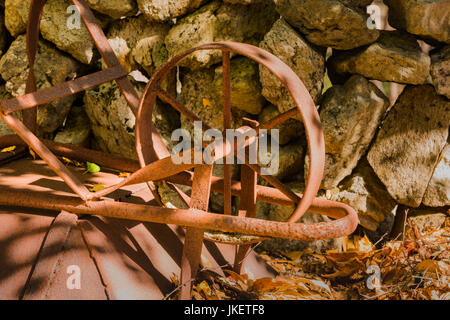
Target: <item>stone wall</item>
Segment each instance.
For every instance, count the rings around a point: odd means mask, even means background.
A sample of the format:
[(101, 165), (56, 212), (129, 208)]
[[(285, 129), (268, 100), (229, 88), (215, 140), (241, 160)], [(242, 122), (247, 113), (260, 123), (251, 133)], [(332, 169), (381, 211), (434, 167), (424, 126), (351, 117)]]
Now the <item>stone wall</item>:
[[(390, 231), (396, 208), (400, 205), (425, 211), (434, 210), (445, 212), (450, 204), (450, 150), (449, 146), (450, 100), (450, 0), (376, 0), (314, 0), (88, 0), (120, 61), (130, 74), (137, 91), (141, 93), (147, 80), (169, 57), (194, 46), (215, 41), (228, 40), (250, 43), (273, 53), (290, 66), (305, 84), (317, 105), (325, 131), (326, 149), (326, 165), (321, 196), (350, 204), (358, 211), (362, 227), (374, 238)], [(117, 86), (111, 82), (80, 95), (59, 100), (39, 109), (38, 122), (40, 135), (62, 142), (98, 148), (111, 153), (135, 158), (134, 141), (135, 120)], [(46, 88), (105, 67), (85, 27), (73, 28), (66, 22), (74, 17), (69, 8), (70, 0), (48, 0), (43, 14), (36, 72), (38, 88)], [(244, 116), (263, 122), (292, 108), (294, 104), (287, 91), (269, 71), (244, 57), (233, 56), (231, 63), (233, 126), (239, 126)], [(171, 74), (167, 85), (178, 90), (178, 100), (210, 125), (220, 129), (222, 121), (221, 106), (221, 55), (216, 51), (201, 51), (183, 60), (176, 74)], [(0, 21), (0, 89), (3, 98), (24, 94), (27, 65), (24, 36), (30, 0), (1, 0)], [(303, 189), (308, 157), (303, 126), (299, 117), (280, 125), (280, 170), (276, 176), (300, 193)], [(169, 146), (171, 131), (180, 127), (191, 129), (192, 123), (159, 101), (152, 120)], [(289, 209), (268, 205), (259, 205), (259, 216), (280, 221), (291, 213)], [(295, 249), (304, 247), (306, 243), (280, 241), (267, 243), (267, 248), (283, 246)], [(337, 241), (313, 243), (314, 248), (333, 248), (339, 245)], [(324, 221), (328, 218), (306, 215), (304, 222)], [(366, 12), (369, 5), (378, 5), (372, 20)], [(220, 208), (221, 196), (214, 195), (212, 208)], [(0, 134), (9, 133), (8, 129), (0, 122)]]

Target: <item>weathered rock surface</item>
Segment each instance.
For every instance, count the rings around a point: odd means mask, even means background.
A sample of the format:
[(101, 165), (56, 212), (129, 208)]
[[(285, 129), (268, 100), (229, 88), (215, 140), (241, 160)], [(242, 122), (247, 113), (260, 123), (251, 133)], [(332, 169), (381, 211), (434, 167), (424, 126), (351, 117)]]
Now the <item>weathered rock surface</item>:
[(261, 0), (222, 0), (225, 2), (233, 4), (239, 4), (246, 5), (259, 2), (263, 1)]
[[(16, 134), (15, 133), (0, 117), (0, 136), (12, 134)], [(12, 95), (6, 90), (5, 85), (0, 85), (0, 100), (6, 100), (12, 98)]]
[(446, 206), (450, 205), (450, 145), (447, 144), (442, 153), (439, 161), (435, 169), (431, 179), (426, 190), (423, 200), (423, 204), (427, 206), (433, 207), (437, 207)]
[(435, 88), (438, 93), (445, 96), (450, 99), (450, 46), (446, 46), (431, 56), (431, 74), (433, 82)]
[[(260, 147), (259, 160), (260, 167), (266, 168), (266, 174), (271, 175), (280, 180), (293, 180), (291, 179), (304, 168), (304, 159), (305, 151), (301, 141), (295, 141), (286, 145), (278, 147), (278, 157), (275, 150), (274, 148), (273, 150), (269, 140), (268, 153), (264, 154)], [(260, 183), (266, 186), (267, 184), (260, 175), (258, 178)]]
[(387, 0), (383, 2), (389, 7), (389, 24), (396, 28), (405, 30), (410, 33), (443, 42), (450, 43), (450, 5), (448, 0)]
[(109, 16), (115, 19), (118, 19), (125, 16), (131, 16), (137, 12), (137, 5), (136, 0), (86, 0), (89, 7), (101, 13)]
[(22, 33), (26, 31), (29, 9), (31, 0), (5, 0), (5, 25), (11, 35), (15, 37)]
[(446, 220), (450, 219), (448, 215), (443, 212), (427, 209), (413, 209), (408, 211), (408, 223), (407, 227), (412, 225), (416, 227), (419, 232), (423, 233), (427, 230), (435, 230), (441, 228), (446, 222)]
[(331, 70), (341, 75), (355, 74), (359, 74), (370, 79), (409, 84), (422, 84), (426, 83), (430, 75), (430, 57), (422, 51), (415, 38), (403, 32), (395, 31), (382, 31), (380, 36), (377, 41), (366, 47), (349, 51), (335, 52), (332, 57), (328, 60), (328, 65)]
[[(77, 76), (80, 66), (76, 61), (66, 55), (55, 49), (48, 43), (44, 41), (40, 41), (35, 66), (35, 72), (38, 89), (51, 87), (73, 79)], [(25, 94), (25, 90), (29, 67), (26, 53), (25, 36), (21, 35), (12, 43), (8, 51), (0, 60), (0, 73), (2, 77), (6, 82), (6, 90), (16, 97)], [(38, 108), (38, 127), (40, 132), (45, 133), (52, 133), (63, 124), (72, 104), (75, 100), (75, 96), (69, 96)]]
[[(270, 239), (261, 243), (260, 249), (274, 252), (280, 250), (287, 252), (294, 251), (302, 251), (310, 248), (316, 252), (321, 252), (327, 250), (340, 249), (342, 245), (342, 239), (334, 239), (314, 241), (304, 241), (284, 239)], [(258, 217), (264, 219), (279, 221), (286, 221), (293, 212), (293, 208), (279, 206), (268, 204), (262, 207), (263, 211), (258, 212)], [(314, 223), (327, 222), (332, 220), (325, 216), (307, 212), (298, 222), (310, 224)], [(302, 183), (295, 182), (286, 184), (295, 192), (302, 193), (304, 190), (304, 184)]]
[(107, 37), (112, 47), (123, 67), (130, 72), (141, 67), (150, 75), (167, 60), (168, 54), (164, 44), (164, 39), (170, 29), (169, 25), (157, 23), (149, 23), (142, 15), (138, 17), (133, 17), (116, 21), (110, 26)]
[(64, 128), (55, 135), (54, 141), (60, 143), (66, 144), (70, 144), (82, 147), (88, 147), (88, 144), (91, 131), (89, 119), (83, 107), (79, 106), (73, 106), (67, 118)]
[[(74, 10), (69, 10), (73, 3), (69, 0), (48, 0), (44, 7), (40, 30), (43, 38), (55, 44), (61, 50), (70, 54), (79, 61), (86, 64), (90, 64), (93, 60), (95, 52), (95, 45), (82, 21), (74, 18), (76, 14)], [(14, 36), (24, 33), (26, 29), (31, 0), (9, 0), (5, 2), (5, 24), (10, 33)], [(103, 19), (99, 19), (100, 25), (104, 24)]]
[(91, 38), (87, 29), (81, 21), (79, 28), (68, 28), (68, 19), (67, 8), (73, 4), (70, 0), (49, 0), (44, 8), (43, 18), (40, 27), (43, 38), (53, 43), (61, 50), (70, 53), (75, 58), (81, 62), (87, 64), (91, 63), (93, 61), (95, 44)]
[[(340, 184), (338, 188), (331, 190), (331, 200), (348, 204), (357, 211), (361, 225), (369, 230), (374, 231), (379, 230), (380, 225), (390, 216), (392, 215), (397, 205), (387, 191), (385, 187), (379, 180), (365, 159), (352, 175), (348, 177)], [(384, 233), (389, 232), (392, 227), (393, 219), (391, 219), (391, 226), (385, 225)]]
[[(291, 27), (283, 19), (279, 19), (265, 36), (259, 47), (272, 53), (288, 65), (299, 77), (303, 82), (310, 93), (313, 99), (317, 101), (321, 93), (325, 71), (325, 54), (307, 42)], [(277, 106), (280, 112), (285, 112), (295, 107), (295, 104), (287, 89), (281, 83), (269, 70), (261, 65), (260, 68), (260, 80), (263, 88), (262, 92), (263, 96), (273, 104)]]
[[(231, 68), (230, 77), (231, 75), (231, 106), (240, 109), (251, 114), (259, 114), (261, 111), (266, 101), (261, 93), (261, 85), (259, 82), (258, 64), (250, 59), (243, 57), (239, 57), (232, 59), (230, 64)], [(223, 74), (221, 66), (215, 69), (214, 85), (216, 96), (221, 97), (223, 93)]]
[(447, 141), (450, 122), (450, 101), (444, 97), (437, 94), (432, 86), (424, 85), (413, 87), (407, 87), (401, 95), (383, 123), (375, 142), (368, 154), (368, 161), (393, 198), (399, 203), (412, 207), (418, 207), (421, 203), (434, 169), (438, 162), (441, 153)]
[(2, 56), (6, 48), (7, 44), (7, 31), (4, 24), (5, 19), (4, 18), (4, 13), (2, 10), (0, 13), (0, 57)]
[[(125, 99), (122, 95), (116, 83), (105, 83), (95, 89), (87, 90), (84, 99), (86, 112), (90, 120), (93, 133), (100, 147), (104, 151), (130, 158), (136, 159), (135, 140), (134, 132), (136, 120)], [(169, 105), (157, 104), (153, 113), (152, 119), (153, 123), (158, 130), (165, 143), (170, 146), (171, 140), (170, 141), (171, 134), (174, 129), (179, 127), (179, 117)], [(134, 83), (135, 88), (139, 94), (142, 94), (144, 87), (142, 83)]]
[[(246, 6), (223, 3), (220, 1), (212, 1), (191, 14), (179, 20), (177, 24), (171, 29), (165, 40), (166, 46), (170, 56), (199, 45), (212, 42), (228, 40), (240, 42), (257, 43), (270, 28), (272, 24), (278, 16), (275, 11), (273, 2), (268, 0), (264, 0), (259, 3)], [(197, 69), (210, 66), (221, 61), (221, 53), (218, 51), (198, 51), (181, 61), (180, 65), (185, 66), (191, 69)]]
[[(182, 84), (182, 88), (180, 96), (180, 102), (195, 114), (203, 121), (211, 127), (223, 131), (223, 117), (222, 96), (217, 94), (217, 91), (214, 84), (214, 80), (216, 76), (215, 68), (209, 68), (193, 71), (188, 71), (183, 75), (181, 80)], [(242, 119), (246, 114), (245, 112), (237, 108), (232, 107), (232, 124), (233, 128), (239, 128), (242, 124)], [(182, 127), (190, 131), (193, 129), (193, 123), (188, 119), (183, 116), (181, 116)], [(234, 101), (235, 104), (242, 105)]]
[(299, 31), (306, 36), (307, 40), (314, 44), (325, 47), (330, 47), (341, 50), (347, 50), (369, 44), (375, 41), (379, 35), (379, 31), (375, 29), (368, 29), (367, 25), (367, 21), (369, 17), (362, 8), (368, 1), (360, 1), (353, 5), (350, 1), (332, 0), (276, 0), (276, 9), (289, 23)]
[[(303, 123), (301, 121), (291, 118), (284, 122), (274, 128), (275, 129), (279, 130), (279, 141), (280, 145), (284, 145), (296, 138), (303, 136), (305, 132)], [(278, 116), (280, 113), (275, 105), (270, 104), (263, 109), (259, 115), (258, 119), (260, 124), (263, 124)]]
[(208, 0), (137, 0), (140, 11), (143, 13), (147, 20), (161, 22), (173, 19), (184, 15), (191, 12), (199, 7)]
[[(376, 86), (361, 76), (354, 75), (342, 86), (336, 85), (329, 89), (326, 93), (321, 104), (320, 115), (321, 120), (324, 130), (326, 154), (324, 177), (322, 183), (322, 188), (327, 189), (331, 189), (337, 186), (345, 177), (349, 176), (357, 165), (362, 156), (367, 152), (369, 146), (375, 135), (380, 122), (389, 104), (389, 100), (384, 95)], [(305, 163), (307, 167), (309, 163), (308, 157)], [(309, 172), (306, 168), (305, 175)]]

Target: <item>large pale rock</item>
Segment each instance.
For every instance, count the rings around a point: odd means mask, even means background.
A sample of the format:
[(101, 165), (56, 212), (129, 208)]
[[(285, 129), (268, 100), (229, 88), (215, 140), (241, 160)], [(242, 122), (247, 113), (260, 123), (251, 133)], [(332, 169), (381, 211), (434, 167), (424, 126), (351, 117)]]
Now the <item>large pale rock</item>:
[[(40, 41), (35, 66), (35, 72), (38, 89), (51, 87), (73, 79), (77, 77), (80, 66), (75, 60), (55, 49), (48, 43), (44, 41)], [(0, 73), (2, 77), (6, 82), (6, 90), (16, 97), (25, 94), (25, 90), (29, 67), (27, 57), (25, 41), (25, 36), (21, 35), (12, 43), (8, 51), (0, 60)], [(38, 108), (38, 128), (41, 133), (52, 133), (63, 124), (72, 104), (75, 100), (75, 96), (69, 96)]]
[(375, 41), (379, 35), (379, 31), (375, 29), (368, 29), (367, 22), (370, 17), (366, 14), (362, 4), (366, 5), (367, 1), (360, 1), (353, 5), (351, 1), (331, 0), (277, 0), (276, 5), (277, 11), (294, 27), (306, 36), (307, 40), (319, 46), (330, 47), (341, 50), (347, 50), (369, 44)]
[[(298, 138), (304, 135), (305, 131), (304, 127), (302, 122), (296, 119), (291, 118), (272, 129), (278, 130), (279, 137), (279, 141), (280, 145), (284, 145), (296, 138)], [(260, 124), (266, 123), (281, 114), (280, 113), (275, 105), (270, 104), (264, 108), (260, 114), (258, 119)]]
[[(308, 43), (291, 27), (283, 19), (279, 19), (265, 36), (259, 47), (272, 53), (288, 65), (299, 77), (303, 82), (310, 93), (313, 99), (317, 101), (320, 96), (322, 89), (325, 70), (325, 57), (324, 52), (322, 52)], [(260, 68), (260, 78), (263, 90), (262, 93), (266, 99), (278, 107), (280, 112), (285, 112), (295, 107), (295, 104), (287, 89), (281, 83), (269, 70), (261, 65)]]
[(137, 0), (140, 11), (143, 13), (147, 20), (161, 22), (174, 19), (181, 16), (191, 12), (196, 9), (208, 0)]
[[(231, 75), (231, 103), (232, 107), (235, 107), (251, 114), (259, 114), (261, 111), (266, 101), (265, 100), (261, 93), (261, 85), (259, 82), (258, 64), (250, 59), (243, 57), (239, 57), (232, 59), (230, 64), (231, 68), (230, 77)], [(218, 67), (215, 71), (214, 85), (216, 96), (222, 96), (223, 92), (223, 76), (222, 67)]]
[(433, 207), (437, 207), (446, 206), (450, 205), (450, 145), (447, 144), (442, 153), (439, 160), (438, 164), (434, 170), (434, 172), (426, 190), (423, 200), (423, 204), (427, 206)]
[(389, 8), (389, 24), (396, 28), (405, 30), (410, 33), (443, 42), (450, 43), (450, 4), (448, 0), (385, 0), (384, 2)]
[(421, 203), (434, 169), (439, 161), (439, 157), (447, 141), (450, 122), (450, 101), (444, 97), (437, 94), (432, 86), (425, 85), (413, 87), (407, 87), (401, 95), (383, 123), (375, 141), (368, 154), (368, 161), (393, 198), (399, 203), (412, 207), (418, 207)]
[[(86, 91), (84, 99), (86, 112), (90, 120), (93, 133), (99, 145), (103, 151), (133, 159), (137, 158), (135, 147), (135, 136), (134, 134), (136, 119), (115, 82), (104, 84), (94, 89)], [(179, 116), (172, 108), (166, 105), (158, 103), (153, 111), (152, 120), (154, 125), (158, 130), (165, 143), (170, 147), (171, 143), (170, 137), (173, 130), (179, 126)], [(139, 94), (142, 94), (144, 87), (143, 83), (133, 83)]]
[[(180, 102), (187, 108), (197, 115), (200, 119), (211, 127), (223, 131), (223, 115), (222, 96), (218, 93), (214, 84), (214, 80), (216, 76), (216, 72), (215, 68), (209, 68), (193, 71), (189, 71), (184, 74), (181, 79), (182, 87), (180, 98)], [(242, 126), (242, 118), (247, 114), (238, 108), (232, 107), (232, 127), (235, 128)], [(181, 115), (181, 121), (182, 127), (190, 131), (193, 129), (193, 123), (185, 117)], [(234, 104), (242, 105), (235, 100)]]
[[(273, 2), (268, 0), (264, 0), (258, 3), (246, 6), (229, 4), (221, 1), (212, 1), (191, 14), (179, 20), (177, 24), (171, 29), (165, 40), (166, 46), (170, 56), (171, 56), (196, 46), (212, 42), (228, 40), (239, 42), (257, 43), (269, 29), (277, 17)], [(208, 50), (210, 51), (197, 51), (183, 60), (180, 65), (195, 69), (210, 66), (221, 61), (221, 52)]]
[(427, 231), (436, 230), (442, 228), (446, 223), (446, 219), (448, 224), (450, 217), (444, 212), (438, 210), (432, 209), (426, 208), (428, 209), (412, 209), (408, 211), (408, 215), (407, 220), (408, 218), (407, 228), (411, 226), (417, 227), (418, 231), (424, 233)]
[(142, 15), (138, 17), (133, 17), (116, 21), (111, 26), (107, 34), (107, 36), (112, 48), (118, 57), (123, 67), (130, 72), (141, 67), (150, 75), (167, 60), (168, 54), (164, 44), (164, 39), (170, 28), (168, 24), (153, 23), (149, 23)]
[(83, 107), (79, 106), (73, 106), (67, 118), (64, 128), (55, 135), (54, 141), (59, 143), (68, 144), (74, 145), (82, 147), (89, 147), (88, 143), (91, 131), (90, 122), (88, 117)]
[[(302, 251), (309, 248), (316, 252), (322, 252), (326, 250), (341, 249), (342, 243), (342, 239), (334, 239), (314, 241), (304, 241), (285, 239), (270, 239), (261, 243), (261, 249), (273, 252), (280, 250), (287, 252), (294, 251)], [(261, 209), (258, 213), (259, 218), (277, 221), (286, 221), (291, 215), (294, 209), (291, 207), (286, 207), (269, 204), (261, 207)], [(297, 222), (309, 224), (332, 221), (328, 217), (308, 212)], [(304, 183), (293, 182), (286, 185), (294, 192), (301, 193), (304, 191)]]
[(444, 95), (450, 99), (450, 46), (446, 46), (431, 56), (431, 62), (432, 60), (431, 69), (431, 74), (433, 82), (435, 88), (438, 93)]
[[(59, 49), (68, 53), (81, 62), (89, 65), (94, 60), (95, 45), (87, 29), (80, 19), (78, 27), (74, 22), (77, 20), (71, 19), (77, 14), (72, 10), (67, 10), (74, 4), (69, 0), (48, 0), (44, 8), (40, 28), (41, 34), (43, 38), (55, 44)], [(31, 0), (9, 0), (5, 2), (5, 25), (12, 35), (15, 36), (25, 32), (27, 24)], [(99, 19), (100, 24), (104, 25), (103, 19)]]
[[(374, 231), (379, 230), (380, 225), (393, 214), (397, 205), (389, 194), (384, 186), (379, 180), (365, 159), (358, 167), (352, 175), (347, 178), (340, 184), (338, 188), (331, 190), (331, 200), (348, 204), (357, 211), (361, 225), (369, 230)], [(384, 233), (389, 232), (392, 227), (393, 219), (391, 219), (391, 225), (385, 227)]]
[(348, 51), (336, 52), (333, 55), (328, 61), (328, 65), (331, 70), (341, 75), (355, 74), (359, 74), (370, 79), (409, 84), (422, 84), (426, 83), (430, 75), (430, 57), (422, 51), (418, 43), (415, 38), (405, 33), (397, 31), (382, 31), (378, 40), (367, 47)]
[[(335, 187), (346, 177), (350, 175), (360, 159), (367, 151), (369, 146), (375, 135), (381, 119), (389, 105), (389, 101), (377, 87), (363, 77), (354, 75), (342, 86), (336, 85), (329, 89), (326, 93), (321, 104), (320, 115), (321, 120), (324, 130), (326, 154), (324, 177), (322, 183), (322, 188), (327, 189), (331, 189)], [(309, 164), (309, 159), (304, 163)]]
[(115, 19), (118, 19), (125, 16), (131, 16), (137, 12), (137, 5), (136, 0), (86, 0), (89, 7), (101, 13), (109, 16)]

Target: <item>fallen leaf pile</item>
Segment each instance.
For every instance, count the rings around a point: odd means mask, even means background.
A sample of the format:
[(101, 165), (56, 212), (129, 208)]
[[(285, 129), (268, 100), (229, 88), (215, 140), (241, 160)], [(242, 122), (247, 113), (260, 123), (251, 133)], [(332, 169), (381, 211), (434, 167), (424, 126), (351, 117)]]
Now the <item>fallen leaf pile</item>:
[(246, 274), (240, 275), (228, 270), (225, 278), (209, 270), (203, 270), (193, 289), (193, 299), (201, 300), (253, 299), (258, 300), (342, 300), (349, 299), (372, 300), (414, 299), (437, 300), (450, 300), (450, 287), (449, 283), (450, 273), (450, 224), (448, 219), (441, 229), (426, 229), (420, 233), (415, 226), (408, 227), (404, 238), (390, 241), (376, 247), (365, 237), (356, 236), (346, 241), (342, 252), (329, 251), (324, 254), (317, 254), (310, 251), (269, 254), (261, 252), (260, 256), (280, 274), (274, 278), (254, 279)]

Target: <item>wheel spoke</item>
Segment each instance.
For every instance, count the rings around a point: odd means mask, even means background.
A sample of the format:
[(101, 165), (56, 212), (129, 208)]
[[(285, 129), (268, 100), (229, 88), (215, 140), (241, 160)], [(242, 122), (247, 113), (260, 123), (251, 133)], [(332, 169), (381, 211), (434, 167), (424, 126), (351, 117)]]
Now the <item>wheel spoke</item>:
[[(257, 173), (245, 165), (241, 167), (241, 181), (242, 191), (240, 201), (240, 205), (239, 216), (245, 216), (251, 218), (256, 218), (256, 213), (257, 179)], [(241, 273), (244, 261), (251, 249), (251, 245), (242, 245), (236, 247), (235, 259), (233, 268), (236, 273)]]
[[(200, 262), (204, 236), (204, 230), (202, 229), (188, 227), (186, 230), (185, 244), (184, 245), (181, 266), (181, 272), (180, 281), (182, 285), (180, 293), (180, 300), (189, 300), (191, 296), (192, 281), (196, 276)], [(199, 210), (208, 211), (209, 200), (211, 188), (211, 181), (213, 166), (211, 165), (205, 165), (194, 168), (194, 180), (191, 197), (190, 208)]]
[[(193, 122), (196, 121), (202, 121), (201, 119), (196, 116), (195, 114), (184, 106), (171, 96), (168, 92), (161, 88), (160, 87), (157, 91), (157, 96), (163, 101), (169, 104), (175, 109), (191, 121)], [(202, 122), (203, 128), (203, 130), (207, 130), (211, 128), (207, 125), (208, 124)]]
[[(223, 72), (223, 121), (224, 133), (227, 129), (231, 129), (232, 124), (231, 115), (231, 86), (230, 63), (230, 52), (226, 50), (222, 51), (223, 59), (222, 67), (223, 67), (222, 74)], [(231, 189), (232, 169), (231, 165), (227, 163), (225, 158), (224, 171), (224, 212), (227, 216), (232, 214), (232, 200)]]
[(284, 112), (265, 123), (259, 126), (257, 129), (264, 129), (269, 130), (273, 128), (291, 118), (295, 116), (299, 113), (297, 108), (293, 108), (288, 111)]
[(19, 119), (12, 115), (5, 115), (0, 113), (1, 117), (27, 144), (31, 148), (49, 165), (58, 176), (62, 178), (65, 183), (84, 200), (89, 199), (91, 194), (89, 191), (69, 169), (61, 163), (59, 159), (34, 135), (32, 131), (25, 126)]
[(249, 167), (264, 179), (290, 199), (296, 203), (299, 203), (302, 199), (294, 193), (290, 188), (285, 185), (279, 180), (273, 176), (267, 175), (263, 175), (261, 169), (262, 168), (258, 165), (250, 164), (247, 161), (246, 165)]

